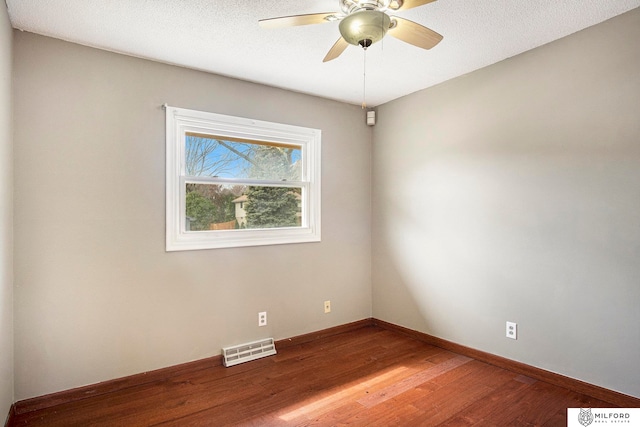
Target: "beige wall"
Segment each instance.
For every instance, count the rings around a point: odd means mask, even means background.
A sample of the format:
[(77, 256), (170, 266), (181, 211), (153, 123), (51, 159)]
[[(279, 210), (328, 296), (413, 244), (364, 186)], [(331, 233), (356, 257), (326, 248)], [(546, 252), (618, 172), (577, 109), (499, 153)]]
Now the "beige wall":
[(0, 7), (0, 423), (4, 424), (4, 419), (13, 401), (13, 292), (13, 242), (12, 238), (13, 230), (12, 220), (13, 216), (13, 160), (12, 107), (12, 31), (7, 12), (4, 2)]
[[(380, 107), (374, 135), (373, 164), (373, 316), (525, 363), (640, 397), (640, 262), (640, 8), (540, 48)], [(518, 322), (518, 341), (505, 339), (505, 321)]]
[[(15, 391), (17, 400), (220, 354), (221, 347), (266, 337), (285, 338), (366, 318), (371, 316), (370, 239), (370, 130), (359, 107), (111, 53), (22, 32), (15, 32), (15, 331)], [(322, 243), (166, 253), (164, 248), (165, 206), (164, 102), (169, 105), (322, 129)], [(268, 327), (257, 327), (257, 312), (268, 311)], [(332, 313), (323, 314), (323, 300), (332, 300)]]

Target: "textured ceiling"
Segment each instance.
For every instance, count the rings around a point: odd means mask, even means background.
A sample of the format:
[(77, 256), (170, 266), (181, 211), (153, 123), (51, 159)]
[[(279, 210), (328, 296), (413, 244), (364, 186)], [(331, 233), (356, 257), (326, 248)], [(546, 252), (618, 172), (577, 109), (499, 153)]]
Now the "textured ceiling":
[[(322, 59), (339, 36), (337, 23), (266, 30), (258, 26), (259, 19), (298, 14), (339, 11), (338, 0), (239, 0), (6, 0), (12, 24), (15, 28), (112, 51), (201, 70), (360, 105), (363, 99), (364, 51), (352, 45), (336, 60), (323, 64)], [(423, 50), (389, 37), (369, 48), (366, 53), (366, 103), (375, 106), (491, 64), (565, 36), (640, 6), (640, 0), (440, 0), (396, 14), (433, 29), (444, 36), (443, 41), (431, 50)]]

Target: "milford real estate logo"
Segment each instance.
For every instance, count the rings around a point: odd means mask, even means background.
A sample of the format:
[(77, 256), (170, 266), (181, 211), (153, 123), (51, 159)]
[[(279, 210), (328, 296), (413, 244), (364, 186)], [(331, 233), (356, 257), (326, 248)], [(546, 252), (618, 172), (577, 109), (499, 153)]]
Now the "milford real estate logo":
[(580, 413), (578, 416), (578, 422), (584, 426), (585, 427), (586, 427), (593, 422), (593, 415), (591, 412), (591, 408), (587, 409), (580, 408)]
[(567, 408), (567, 427), (581, 427), (612, 425), (640, 426), (640, 408)]
[(580, 411), (578, 416), (578, 420), (581, 425), (585, 427), (586, 427), (593, 423), (594, 417), (592, 413), (591, 408), (586, 409), (580, 408)]

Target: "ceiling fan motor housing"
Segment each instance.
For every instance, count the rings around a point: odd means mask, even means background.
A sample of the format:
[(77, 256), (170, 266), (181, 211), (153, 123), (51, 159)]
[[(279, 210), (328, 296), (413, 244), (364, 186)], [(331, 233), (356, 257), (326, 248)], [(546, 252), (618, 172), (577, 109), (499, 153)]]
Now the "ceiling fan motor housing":
[(360, 10), (349, 15), (340, 21), (339, 29), (342, 36), (349, 44), (355, 45), (359, 45), (366, 48), (383, 38), (390, 26), (391, 20), (389, 16), (383, 12), (375, 10)]
[(358, 10), (374, 10), (385, 11), (389, 9), (397, 10), (402, 4), (404, 0), (341, 0), (339, 1), (342, 12), (347, 15)]

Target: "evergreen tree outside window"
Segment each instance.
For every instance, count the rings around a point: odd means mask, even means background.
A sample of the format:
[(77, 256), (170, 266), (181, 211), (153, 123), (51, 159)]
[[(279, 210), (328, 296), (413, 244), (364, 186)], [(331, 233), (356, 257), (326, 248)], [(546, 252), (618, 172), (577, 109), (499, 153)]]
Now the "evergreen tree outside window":
[(320, 130), (170, 107), (166, 107), (167, 133), (167, 251), (308, 242), (320, 241)]

